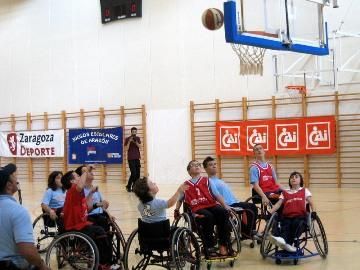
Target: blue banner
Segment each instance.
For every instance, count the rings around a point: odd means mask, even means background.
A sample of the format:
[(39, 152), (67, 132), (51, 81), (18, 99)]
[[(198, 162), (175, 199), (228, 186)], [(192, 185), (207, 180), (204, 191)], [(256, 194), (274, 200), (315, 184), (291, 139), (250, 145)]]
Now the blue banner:
[(94, 129), (69, 129), (69, 139), (68, 160), (69, 164), (84, 164), (88, 163), (101, 164), (121, 164), (123, 160), (123, 130), (121, 126), (116, 128)]

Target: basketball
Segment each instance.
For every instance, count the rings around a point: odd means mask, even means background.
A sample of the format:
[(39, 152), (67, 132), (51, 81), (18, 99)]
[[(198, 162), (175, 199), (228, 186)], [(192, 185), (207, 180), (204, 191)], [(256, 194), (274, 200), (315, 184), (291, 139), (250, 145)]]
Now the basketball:
[(202, 22), (205, 28), (206, 28), (209, 30), (216, 30), (222, 27), (224, 19), (223, 13), (218, 9), (214, 8), (210, 8), (206, 10), (205, 10), (202, 15)]

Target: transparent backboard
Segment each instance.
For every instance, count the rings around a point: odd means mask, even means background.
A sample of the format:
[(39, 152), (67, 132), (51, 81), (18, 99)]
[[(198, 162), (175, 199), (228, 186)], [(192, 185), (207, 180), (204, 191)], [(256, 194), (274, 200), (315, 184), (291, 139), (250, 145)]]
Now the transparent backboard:
[(225, 33), (227, 42), (254, 46), (276, 50), (284, 50), (317, 55), (327, 55), (329, 52), (327, 45), (327, 35), (326, 24), (323, 19), (323, 8), (330, 4), (325, 0), (236, 0), (224, 2), (224, 11)]

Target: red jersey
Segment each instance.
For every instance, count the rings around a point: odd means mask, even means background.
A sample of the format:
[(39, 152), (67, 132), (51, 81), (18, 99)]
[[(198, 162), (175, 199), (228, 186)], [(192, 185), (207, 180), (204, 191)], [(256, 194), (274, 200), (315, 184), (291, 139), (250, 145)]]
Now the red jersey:
[(259, 181), (258, 183), (260, 187), (264, 193), (278, 191), (280, 187), (279, 186), (276, 182), (273, 176), (273, 171), (272, 167), (269, 163), (265, 162), (266, 166), (262, 167), (259, 162), (253, 162), (251, 166), (256, 166), (259, 172)]
[(303, 188), (294, 193), (289, 193), (285, 191), (282, 192), (284, 199), (283, 205), (284, 205), (282, 213), (284, 217), (290, 217), (288, 218), (297, 217), (305, 217), (306, 215), (306, 205), (305, 188)]
[(212, 195), (210, 191), (209, 185), (209, 181), (207, 177), (200, 177), (195, 184), (188, 180), (185, 182), (189, 187), (184, 193), (184, 197), (185, 203), (189, 205), (193, 213), (201, 209), (212, 207), (216, 205), (217, 205), (217, 203), (215, 199)]
[(80, 230), (87, 226), (93, 224), (87, 221), (87, 213), (88, 215), (86, 199), (83, 191), (79, 192), (76, 188), (76, 184), (73, 184), (69, 190), (67, 191), (63, 209), (64, 217), (64, 226), (66, 231), (73, 230)]

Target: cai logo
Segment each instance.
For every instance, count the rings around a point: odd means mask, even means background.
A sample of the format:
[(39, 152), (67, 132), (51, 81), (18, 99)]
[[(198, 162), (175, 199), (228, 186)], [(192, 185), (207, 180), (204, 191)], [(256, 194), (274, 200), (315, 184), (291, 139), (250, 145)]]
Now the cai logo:
[(247, 151), (252, 151), (253, 147), (257, 144), (261, 144), (266, 152), (267, 151), (269, 150), (268, 138), (269, 130), (268, 125), (258, 125), (256, 126), (247, 126)]
[(223, 151), (239, 151), (240, 149), (240, 127), (238, 126), (224, 126), (220, 127), (220, 150)]
[(17, 137), (16, 133), (9, 133), (7, 136), (7, 141), (9, 148), (10, 152), (14, 155), (18, 154), (17, 153)]

